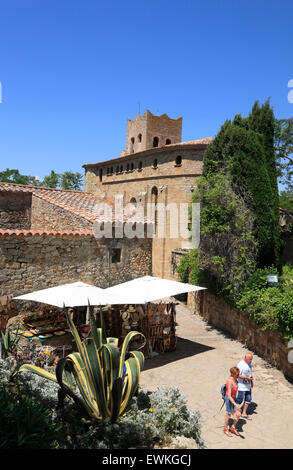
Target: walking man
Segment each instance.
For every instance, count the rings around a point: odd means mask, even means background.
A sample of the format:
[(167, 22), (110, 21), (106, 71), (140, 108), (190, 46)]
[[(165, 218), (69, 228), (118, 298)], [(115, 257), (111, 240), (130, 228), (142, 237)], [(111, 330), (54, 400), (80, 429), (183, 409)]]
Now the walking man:
[(238, 385), (238, 394), (236, 400), (235, 400), (238, 405), (241, 405), (244, 400), (244, 402), (241, 417), (250, 420), (252, 419), (247, 415), (247, 411), (248, 407), (251, 402), (251, 389), (253, 388), (252, 365), (253, 354), (250, 352), (246, 352), (244, 359), (240, 361), (237, 365), (239, 370)]

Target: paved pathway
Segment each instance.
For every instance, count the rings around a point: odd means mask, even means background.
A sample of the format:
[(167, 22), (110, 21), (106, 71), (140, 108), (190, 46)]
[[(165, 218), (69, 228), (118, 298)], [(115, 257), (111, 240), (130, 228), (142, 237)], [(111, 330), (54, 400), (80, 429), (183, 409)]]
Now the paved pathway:
[(177, 327), (178, 343), (176, 351), (168, 353), (146, 360), (144, 369), (141, 375), (140, 385), (143, 390), (155, 390), (159, 386), (178, 386), (181, 392), (188, 396), (188, 408), (200, 410), (202, 417), (202, 434), (208, 449), (293, 449), (293, 385), (286, 380), (281, 372), (271, 366), (258, 356), (254, 354), (253, 365), (254, 386), (252, 397), (251, 411), (252, 422), (239, 418), (238, 427), (241, 437), (234, 436), (229, 438), (223, 434), (225, 407), (219, 412), (222, 402), (219, 389), (229, 375), (229, 369), (244, 357), (246, 349), (244, 345), (210, 326), (199, 317), (193, 314), (180, 303), (177, 307)]

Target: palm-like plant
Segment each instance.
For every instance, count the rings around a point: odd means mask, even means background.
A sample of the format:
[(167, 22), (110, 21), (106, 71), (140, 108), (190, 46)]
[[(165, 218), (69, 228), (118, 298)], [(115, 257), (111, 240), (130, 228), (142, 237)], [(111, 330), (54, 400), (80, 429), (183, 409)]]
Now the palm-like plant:
[(117, 422), (118, 418), (128, 410), (133, 396), (137, 389), (141, 370), (144, 363), (144, 354), (139, 351), (130, 351), (126, 360), (127, 349), (132, 338), (137, 335), (141, 335), (145, 339), (141, 333), (134, 331), (130, 332), (125, 338), (120, 353), (117, 338), (106, 338), (103, 314), (100, 309), (101, 328), (97, 328), (92, 309), (90, 309), (91, 336), (86, 343), (82, 341), (73, 322), (66, 311), (66, 317), (77, 346), (78, 352), (72, 353), (58, 361), (55, 374), (33, 365), (27, 364), (21, 366), (18, 372), (25, 371), (30, 371), (50, 380), (58, 382), (63, 392), (73, 398), (75, 402), (82, 406), (93, 419), (112, 422)]

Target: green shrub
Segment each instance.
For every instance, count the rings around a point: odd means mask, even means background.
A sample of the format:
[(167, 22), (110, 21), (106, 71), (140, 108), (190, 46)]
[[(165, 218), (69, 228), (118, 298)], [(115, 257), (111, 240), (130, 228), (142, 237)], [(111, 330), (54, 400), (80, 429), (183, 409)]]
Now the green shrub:
[(281, 332), (283, 336), (287, 339), (293, 338), (293, 293), (291, 281), (292, 279), (292, 267), (288, 266), (283, 269), (283, 276), (279, 276), (279, 283), (278, 287), (268, 287), (267, 274), (277, 274), (277, 268), (269, 268), (256, 270), (250, 277), (238, 294), (236, 302), (236, 307), (240, 310), (249, 314), (251, 319), (264, 330), (269, 329), (275, 330)]
[(159, 446), (163, 444), (168, 438), (182, 435), (186, 437), (194, 439), (199, 448), (204, 448), (205, 444), (201, 437), (201, 429), (200, 422), (201, 416), (199, 412), (189, 410), (186, 405), (186, 397), (180, 394), (178, 387), (159, 387), (156, 392), (140, 392), (134, 397), (132, 405), (130, 409), (125, 415), (121, 417), (119, 423), (101, 423), (99, 426), (89, 421), (87, 431), (82, 422), (73, 426), (71, 430), (68, 430), (66, 441), (60, 442), (59, 447), (64, 448), (119, 449), (132, 447), (141, 448), (151, 448), (155, 445)]
[(0, 390), (0, 448), (3, 449), (26, 448), (24, 449), (50, 448), (59, 431), (59, 427), (53, 423), (50, 411), (43, 405), (38, 402), (33, 398), (26, 395), (17, 394), (13, 394), (7, 388), (2, 386)]
[[(29, 373), (15, 376), (15, 381), (19, 392), (19, 396), (30, 397), (36, 409), (44, 413), (45, 418), (44, 428), (47, 432), (47, 440), (43, 440), (42, 448), (51, 447), (62, 449), (105, 449), (150, 448), (162, 445), (168, 438), (182, 435), (194, 439), (199, 448), (205, 447), (201, 434), (201, 416), (199, 412), (187, 409), (186, 397), (181, 395), (177, 387), (161, 387), (155, 392), (139, 392), (132, 400), (131, 406), (128, 412), (121, 416), (118, 423), (98, 423), (94, 420), (89, 420), (71, 398), (65, 398), (63, 410), (57, 411), (58, 399), (58, 385), (35, 374)], [(0, 382), (6, 386), (8, 382), (10, 364), (8, 360), (0, 360)], [(51, 430), (46, 425), (46, 420), (54, 426)], [(30, 436), (32, 442), (34, 436)]]
[(183, 257), (182, 257), (178, 266), (177, 269), (181, 282), (195, 284), (193, 285), (198, 285), (201, 281), (201, 273), (199, 263), (200, 260), (199, 255), (199, 251), (196, 249), (192, 249)]

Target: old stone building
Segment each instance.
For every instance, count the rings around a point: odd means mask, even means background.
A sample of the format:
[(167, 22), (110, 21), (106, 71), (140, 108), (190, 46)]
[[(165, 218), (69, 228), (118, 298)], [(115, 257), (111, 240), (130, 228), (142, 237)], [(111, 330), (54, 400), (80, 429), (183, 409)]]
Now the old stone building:
[[(137, 115), (133, 121), (127, 120), (127, 131), (126, 150), (122, 151), (120, 157), (97, 163), (90, 163), (83, 165), (85, 169), (85, 192), (97, 195), (106, 200), (113, 200), (116, 195), (121, 195), (125, 205), (130, 203), (134, 205), (140, 204), (148, 215), (147, 209), (148, 204), (152, 203), (157, 206), (173, 207), (177, 205), (179, 219), (182, 205), (190, 203), (192, 194), (196, 185), (196, 179), (201, 175), (204, 151), (212, 139), (208, 138), (186, 142), (181, 142), (182, 130), (182, 118), (172, 119), (165, 114), (157, 117), (147, 110), (143, 116)], [(153, 260), (152, 271), (153, 275), (172, 279), (176, 275), (172, 260), (176, 259), (176, 253), (191, 247), (189, 239), (182, 235), (176, 217), (171, 218), (169, 209), (166, 213), (165, 226), (165, 236), (162, 237), (157, 229), (153, 241)], [(178, 224), (178, 237), (175, 230), (171, 233), (171, 229), (174, 223)]]
[[(66, 191), (6, 183), (0, 183), (0, 296), (15, 295), (79, 280), (102, 287), (112, 285), (151, 273), (152, 242), (150, 238), (141, 239), (124, 237), (116, 238), (112, 220), (108, 221), (111, 225), (113, 237), (96, 237), (93, 232), (95, 222), (104, 223), (106, 219), (95, 210), (101, 199), (93, 194), (87, 194), (82, 191)], [(124, 215), (123, 224), (130, 223), (131, 218)], [(141, 219), (142, 228), (146, 231), (146, 221)]]
[[(181, 143), (182, 118), (172, 119), (165, 114), (156, 117), (147, 110), (143, 116), (137, 115), (134, 120), (127, 119), (126, 150), (122, 151), (120, 157), (98, 163), (85, 164), (85, 191), (68, 191), (0, 182), (0, 295), (15, 295), (64, 283), (80, 280), (104, 287), (148, 274), (173, 279), (176, 275), (175, 266), (182, 253), (191, 247), (191, 242), (182, 231), (182, 205), (188, 208), (197, 178), (201, 175), (203, 155), (210, 138)], [(160, 207), (164, 208), (164, 232), (161, 231)], [(123, 209), (117, 220), (117, 196)], [(183, 219), (187, 229), (188, 219)]]

